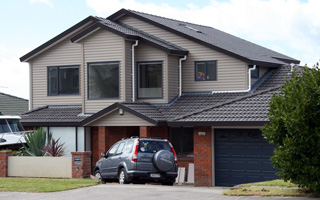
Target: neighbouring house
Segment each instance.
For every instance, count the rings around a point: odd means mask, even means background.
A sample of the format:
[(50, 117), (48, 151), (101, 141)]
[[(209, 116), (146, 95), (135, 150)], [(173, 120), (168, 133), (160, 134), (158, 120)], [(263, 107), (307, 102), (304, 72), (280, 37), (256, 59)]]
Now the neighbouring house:
[(284, 77), (290, 75), (292, 68), (301, 69), (296, 66), (300, 61), (210, 27), (190, 23), (125, 9), (122, 9), (107, 18), (94, 17), (90, 16), (27, 54), (19, 58), (23, 62), (28, 62), (30, 67), (30, 100), (31, 110), (22, 116), (22, 125), (32, 127), (41, 126), (66, 143), (68, 151), (92, 151), (93, 165), (100, 157), (100, 153), (109, 149), (113, 143), (125, 137), (133, 136), (166, 138), (171, 141), (177, 153), (179, 166), (187, 168), (189, 163), (194, 163), (195, 186), (229, 186), (247, 182), (267, 180), (276, 178), (275, 171), (269, 159), (274, 147), (263, 138), (259, 129), (268, 122), (268, 102), (274, 93), (278, 92), (284, 81)]
[(3, 115), (19, 115), (28, 111), (29, 109), (29, 103), (27, 99), (25, 99), (14, 96), (0, 92), (0, 113)]

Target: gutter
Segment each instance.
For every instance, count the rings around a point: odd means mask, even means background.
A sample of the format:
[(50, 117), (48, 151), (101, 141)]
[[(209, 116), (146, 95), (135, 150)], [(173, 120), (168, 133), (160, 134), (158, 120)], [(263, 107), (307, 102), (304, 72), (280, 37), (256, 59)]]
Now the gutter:
[(184, 57), (179, 59), (179, 98), (182, 94), (182, 61), (187, 59), (187, 58), (186, 54)]
[(252, 65), (254, 66), (251, 68), (249, 68), (248, 74), (249, 82), (248, 89), (246, 90), (230, 91), (212, 91), (212, 94), (219, 93), (236, 93), (249, 92), (251, 89), (251, 71), (255, 70), (256, 69), (256, 65)]
[(134, 68), (135, 64), (135, 60), (134, 47), (138, 46), (138, 39), (137, 41), (136, 39), (135, 44), (132, 45), (132, 102), (135, 102), (135, 66)]

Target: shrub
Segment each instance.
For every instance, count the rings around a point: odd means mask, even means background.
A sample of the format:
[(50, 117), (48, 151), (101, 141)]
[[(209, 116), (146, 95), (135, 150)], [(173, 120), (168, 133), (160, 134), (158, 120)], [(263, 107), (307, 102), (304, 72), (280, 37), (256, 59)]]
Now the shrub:
[(45, 155), (46, 155), (54, 157), (59, 157), (64, 155), (65, 153), (65, 149), (64, 144), (66, 143), (61, 143), (59, 142), (60, 138), (56, 140), (52, 138), (50, 142), (44, 147), (44, 151)]
[(25, 156), (44, 156), (45, 154), (44, 148), (46, 144), (50, 142), (52, 138), (52, 134), (50, 132), (48, 135), (48, 139), (46, 132), (42, 130), (41, 126), (40, 128), (36, 129), (33, 130), (33, 132), (25, 135), (26, 144), (23, 144), (22, 142), (21, 154)]
[(273, 165), (279, 169), (278, 175), (286, 181), (290, 181), (297, 184), (301, 187), (305, 187), (315, 192), (320, 192), (320, 77), (319, 65), (312, 69), (305, 67), (300, 78), (294, 71), (291, 79), (286, 82), (280, 93), (274, 95), (270, 102), (270, 107), (269, 114), (270, 124), (263, 127), (262, 132), (269, 142), (277, 145), (271, 158)]

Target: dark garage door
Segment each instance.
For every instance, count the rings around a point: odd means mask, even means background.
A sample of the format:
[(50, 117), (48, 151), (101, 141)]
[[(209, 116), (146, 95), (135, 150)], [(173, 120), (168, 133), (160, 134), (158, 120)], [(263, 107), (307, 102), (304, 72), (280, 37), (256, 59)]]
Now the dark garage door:
[(263, 181), (275, 179), (278, 177), (274, 174), (277, 170), (273, 168), (269, 157), (273, 154), (274, 146), (269, 144), (262, 136), (261, 131), (257, 129), (215, 129), (214, 133), (215, 149), (215, 186), (233, 186), (238, 184)]

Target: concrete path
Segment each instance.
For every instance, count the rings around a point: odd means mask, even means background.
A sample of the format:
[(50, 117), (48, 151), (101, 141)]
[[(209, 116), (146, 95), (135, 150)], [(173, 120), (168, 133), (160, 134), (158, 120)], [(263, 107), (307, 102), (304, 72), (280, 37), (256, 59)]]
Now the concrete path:
[(80, 200), (108, 200), (112, 199), (121, 200), (144, 200), (163, 199), (167, 200), (171, 199), (176, 200), (203, 200), (207, 199), (214, 200), (260, 200), (258, 199), (267, 200), (294, 200), (313, 199), (311, 198), (299, 198), (277, 197), (235, 197), (223, 196), (222, 192), (228, 188), (213, 187), (211, 188), (187, 186), (172, 186), (174, 187), (157, 185), (132, 185), (104, 184), (105, 185), (100, 185), (60, 192), (42, 193), (33, 193), (11, 192), (0, 192), (0, 200), (73, 200), (71, 199)]

